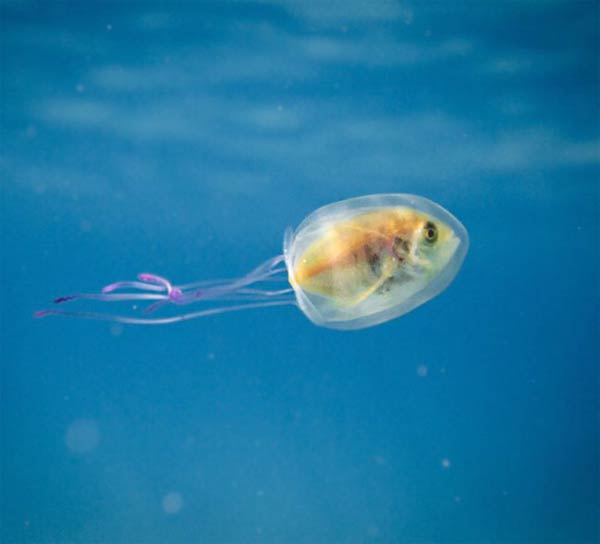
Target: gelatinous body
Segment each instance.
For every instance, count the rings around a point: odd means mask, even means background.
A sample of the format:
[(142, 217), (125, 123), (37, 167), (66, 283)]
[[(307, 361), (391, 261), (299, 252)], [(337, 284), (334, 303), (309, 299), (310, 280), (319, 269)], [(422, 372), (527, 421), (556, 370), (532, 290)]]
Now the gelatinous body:
[[(149, 314), (164, 306), (179, 306), (195, 303), (205, 304), (202, 310), (159, 318), (50, 309), (36, 312), (36, 318), (51, 314), (110, 320), (134, 324), (163, 324), (232, 311), (296, 303), (309, 319), (318, 325), (340, 329), (357, 329), (371, 326), (396, 318), (430, 299), (447, 287), (459, 270), (468, 248), (468, 235), (461, 223), (442, 207), (424, 198), (412, 195), (389, 194), (367, 196), (342, 201), (319, 209), (307, 217), (295, 231), (288, 229), (284, 242), (284, 254), (270, 259), (242, 278), (227, 280), (213, 280), (178, 286), (159, 276), (151, 274), (140, 274), (137, 281), (117, 282), (105, 287), (99, 294), (79, 294), (56, 298), (56, 304), (82, 299), (111, 302), (154, 301), (142, 312)], [(273, 284), (284, 280), (286, 274), (290, 286), (282, 288)]]
[(296, 231), (287, 233), (284, 252), (289, 275), (289, 280), (295, 291), (298, 304), (307, 316), (317, 324), (339, 329), (353, 329), (371, 326), (398, 317), (433, 297), (446, 288), (459, 270), (468, 248), (468, 234), (457, 219), (435, 203), (418, 196), (392, 194), (367, 196), (340, 202), (320, 209), (308, 216)]

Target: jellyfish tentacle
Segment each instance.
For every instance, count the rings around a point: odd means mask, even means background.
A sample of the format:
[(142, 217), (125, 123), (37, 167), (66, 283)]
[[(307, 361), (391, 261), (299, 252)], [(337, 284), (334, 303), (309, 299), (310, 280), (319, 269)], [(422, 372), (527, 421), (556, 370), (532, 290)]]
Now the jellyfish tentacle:
[(155, 285), (149, 284), (145, 282), (131, 281), (120, 281), (108, 285), (102, 288), (102, 293), (110, 293), (116, 290), (127, 289), (134, 289), (150, 291), (156, 292), (160, 292), (165, 291), (165, 287), (161, 285)]
[(56, 297), (53, 301), (56, 304), (58, 304), (66, 302), (80, 298), (82, 298), (82, 295), (70, 295), (66, 296)]
[(286, 266), (279, 266), (284, 260), (283, 254), (270, 259), (260, 265), (244, 276), (239, 278), (229, 278), (205, 280), (184, 284), (178, 286), (183, 292), (197, 288), (205, 288), (221, 286), (246, 285), (253, 283), (258, 283), (262, 281), (287, 281), (287, 277), (281, 275), (286, 273)]
[[(211, 300), (218, 299), (233, 293), (243, 293), (243, 290), (246, 286), (262, 282), (272, 281), (273, 277), (286, 271), (285, 267), (278, 267), (284, 257), (280, 255), (266, 261), (254, 269), (249, 273), (243, 277), (230, 280), (220, 280), (213, 285), (205, 284), (201, 282), (174, 287), (169, 291), (170, 300), (176, 304), (186, 304), (200, 299)], [(256, 295), (263, 294), (270, 296), (268, 291), (262, 291), (257, 289), (252, 294)], [(203, 288), (194, 290), (197, 286)]]
[(254, 294), (258, 295), (271, 297), (276, 296), (285, 295), (293, 292), (293, 288), (289, 288), (277, 290), (266, 290), (250, 288), (246, 288), (244, 289), (240, 289), (240, 293)]
[(161, 276), (149, 273), (141, 273), (136, 277), (140, 280), (147, 283), (161, 286), (169, 292), (173, 288), (169, 280)]
[(153, 313), (154, 312), (161, 307), (168, 305), (170, 301), (166, 300), (162, 300), (154, 303), (150, 305), (142, 310), (142, 313), (147, 314)]
[[(196, 302), (213, 303), (215, 307), (193, 312), (162, 318), (130, 317), (125, 315), (107, 314), (95, 312), (48, 309), (35, 312), (34, 316), (40, 318), (49, 315), (58, 315), (107, 320), (133, 324), (162, 324), (238, 310), (283, 305), (296, 304), (292, 288), (277, 289), (269, 288), (271, 282), (283, 280), (286, 268), (280, 264), (284, 261), (283, 255), (278, 255), (262, 263), (245, 276), (232, 279), (210, 280), (182, 285), (174, 285), (165, 277), (145, 272), (138, 275), (136, 281), (120, 281), (105, 286), (100, 293), (83, 293), (59, 297), (53, 302), (60, 304), (80, 299), (111, 302), (154, 301), (140, 311), (146, 315), (166, 306), (172, 305), (179, 306)], [(134, 292), (114, 292), (134, 288)]]
[(108, 294), (98, 293), (81, 293), (72, 295), (58, 297), (52, 301), (56, 304), (60, 304), (80, 299), (97, 300), (105, 302), (117, 302), (137, 300), (160, 300), (165, 299), (166, 295), (145, 293), (112, 293)]
[(49, 309), (37, 311), (33, 315), (37, 318), (42, 318), (51, 315), (55, 315), (116, 322), (127, 324), (154, 325), (168, 324), (213, 315), (230, 312), (262, 308), (266, 307), (290, 305), (295, 302), (291, 300), (262, 302), (236, 305), (216, 308), (212, 308), (163, 318), (142, 318), (91, 312), (85, 312), (69, 311)]

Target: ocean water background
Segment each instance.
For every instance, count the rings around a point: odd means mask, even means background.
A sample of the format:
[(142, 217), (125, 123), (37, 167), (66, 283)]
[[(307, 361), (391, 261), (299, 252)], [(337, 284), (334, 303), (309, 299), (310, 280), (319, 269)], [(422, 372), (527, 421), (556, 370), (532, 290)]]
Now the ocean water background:
[[(358, 542), (598, 542), (600, 517), (599, 378), (599, 2), (591, 1), (346, 2), (2, 2), (0, 6), (1, 100), (1, 421), (0, 540), (4, 542), (341, 543)], [(58, 295), (96, 290), (107, 283), (150, 270), (180, 282), (242, 274), (281, 250), (283, 232), (319, 206), (345, 198), (379, 192), (417, 193), (439, 202), (457, 216), (470, 231), (471, 247), (460, 275), (444, 294), (400, 319), (364, 331), (340, 332), (315, 327), (294, 306), (226, 315), (156, 328), (54, 318), (34, 320), (31, 315)]]

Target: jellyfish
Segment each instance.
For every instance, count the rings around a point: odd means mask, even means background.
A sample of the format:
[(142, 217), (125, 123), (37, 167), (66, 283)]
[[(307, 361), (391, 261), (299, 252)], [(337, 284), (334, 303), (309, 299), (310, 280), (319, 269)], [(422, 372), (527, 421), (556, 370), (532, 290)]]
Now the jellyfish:
[[(229, 312), (295, 304), (314, 324), (335, 329), (359, 329), (374, 326), (401, 316), (436, 296), (448, 287), (458, 272), (467, 253), (469, 240), (465, 227), (443, 207), (421, 196), (405, 194), (381, 194), (352, 198), (321, 207), (306, 217), (295, 230), (288, 228), (284, 236), (283, 253), (269, 259), (241, 278), (206, 280), (177, 286), (162, 276), (149, 273), (140, 273), (135, 281), (119, 281), (106, 286), (98, 293), (84, 293), (59, 297), (53, 301), (57, 305), (79, 301), (128, 303), (129, 313), (123, 315), (90, 311), (75, 311), (53, 308), (36, 311), (34, 317), (57, 315), (144, 325), (161, 325)], [(175, 315), (158, 316), (158, 311), (167, 307), (176, 310)], [(195, 311), (185, 311), (191, 305), (199, 305)], [(140, 303), (150, 303), (142, 309)]]

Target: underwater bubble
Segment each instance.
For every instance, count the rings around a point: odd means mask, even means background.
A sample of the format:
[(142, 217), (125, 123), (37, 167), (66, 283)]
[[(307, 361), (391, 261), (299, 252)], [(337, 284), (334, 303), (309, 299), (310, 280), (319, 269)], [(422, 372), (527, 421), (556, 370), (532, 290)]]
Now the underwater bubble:
[(441, 464), (444, 469), (447, 469), (451, 467), (451, 462), (448, 458), (444, 458), (441, 460)]
[(428, 367), (425, 365), (418, 365), (417, 368), (416, 372), (419, 377), (426, 377), (428, 373)]
[(163, 510), (168, 514), (174, 514), (178, 513), (181, 509), (183, 505), (183, 500), (181, 494), (177, 492), (169, 492), (163, 497), (162, 504)]
[(374, 524), (370, 524), (367, 530), (369, 538), (378, 538), (380, 535), (380, 530), (378, 526)]
[(87, 419), (78, 419), (71, 423), (68, 428), (66, 433), (65, 440), (67, 446), (70, 451), (77, 454), (82, 454), (91, 452), (97, 447), (100, 441), (100, 432), (95, 421)]
[(381, 455), (375, 455), (374, 457), (374, 461), (377, 465), (381, 466), (386, 464), (386, 458)]

